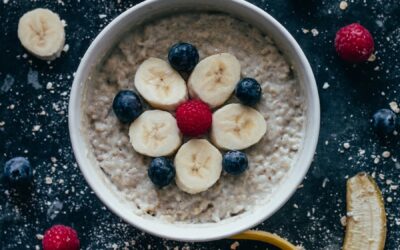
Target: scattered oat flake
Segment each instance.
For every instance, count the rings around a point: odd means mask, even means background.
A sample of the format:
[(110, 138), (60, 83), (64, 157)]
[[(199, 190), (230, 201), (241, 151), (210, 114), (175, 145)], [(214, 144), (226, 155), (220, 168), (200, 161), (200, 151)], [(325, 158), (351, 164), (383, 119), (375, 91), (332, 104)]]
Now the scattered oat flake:
[(378, 157), (374, 159), (374, 164), (378, 164), (380, 161), (380, 159)]
[(35, 125), (32, 129), (33, 132), (36, 132), (40, 130), (41, 126), (42, 125)]
[(36, 238), (39, 240), (42, 240), (43, 239), (43, 235), (41, 234), (36, 234)]
[(231, 244), (230, 249), (232, 250), (236, 250), (239, 246), (240, 245), (238, 241), (235, 241), (235, 242)]
[(390, 188), (392, 190), (397, 190), (399, 186), (397, 185), (391, 185)]
[(45, 183), (48, 184), (52, 184), (52, 178), (50, 177), (46, 177), (45, 179)]
[(297, 204), (294, 204), (293, 207), (297, 209), (299, 208)]
[(343, 146), (345, 149), (349, 149), (350, 148), (350, 144), (347, 142), (343, 144)]
[(107, 17), (107, 15), (105, 14), (99, 14), (99, 18), (102, 19)]
[(391, 203), (393, 200), (391, 197), (387, 197), (387, 202)]
[(68, 52), (69, 48), (70, 48), (69, 44), (65, 44), (65, 47), (64, 45), (63, 50), (65, 53)]
[(4, 126), (5, 124), (5, 122), (3, 121), (0, 122), (0, 127)]
[(306, 34), (310, 32), (310, 30), (308, 29), (302, 28), (303, 33)]
[(380, 174), (378, 175), (381, 180), (384, 180), (385, 176), (384, 174)]
[(53, 85), (52, 82), (48, 82), (46, 86), (46, 89), (51, 90), (49, 89), (53, 89)]
[(314, 37), (318, 35), (319, 33), (320, 32), (316, 29), (315, 28), (311, 29), (311, 32)]
[(400, 111), (400, 109), (397, 103), (398, 102), (393, 101), (389, 103), (390, 108), (396, 113), (399, 113)]
[(327, 83), (329, 82), (325, 82), (322, 88), (325, 89), (327, 89), (331, 86)]
[(347, 9), (348, 5), (347, 1), (341, 1), (339, 5), (339, 7), (342, 11), (343, 10)]
[(343, 227), (345, 227), (347, 224), (347, 217), (346, 216), (342, 216), (340, 219), (340, 222)]
[(369, 62), (372, 62), (376, 60), (376, 55), (375, 54), (371, 54), (371, 55), (368, 59)]
[(385, 151), (382, 153), (382, 157), (387, 158), (389, 158), (391, 154), (389, 151)]

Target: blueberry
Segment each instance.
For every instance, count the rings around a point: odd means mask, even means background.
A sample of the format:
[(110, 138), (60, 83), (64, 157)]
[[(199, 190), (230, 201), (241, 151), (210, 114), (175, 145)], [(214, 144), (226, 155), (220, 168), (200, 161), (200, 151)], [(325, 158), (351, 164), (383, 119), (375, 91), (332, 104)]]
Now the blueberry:
[(248, 160), (246, 154), (240, 151), (229, 151), (224, 154), (223, 159), (222, 166), (223, 164), (223, 169), (228, 173), (234, 175), (238, 175), (244, 172), (248, 167)]
[(33, 177), (31, 165), (29, 161), (26, 158), (22, 157), (16, 157), (9, 160), (5, 163), (4, 172), (4, 177), (7, 182), (13, 185), (26, 185), (30, 183)]
[(255, 79), (251, 78), (242, 78), (244, 79), (240, 80), (235, 89), (235, 93), (236, 97), (240, 100), (240, 102), (246, 105), (254, 105), (260, 101), (262, 93), (261, 87), (260, 85)]
[(386, 109), (380, 109), (373, 115), (372, 122), (373, 127), (378, 134), (383, 135), (387, 135), (392, 134), (396, 127), (396, 122), (397, 124), (396, 118), (397, 120), (396, 115), (392, 110)]
[(114, 112), (118, 118), (122, 123), (129, 123), (136, 119), (143, 111), (143, 105), (139, 95), (132, 91), (128, 90), (123, 90), (119, 92), (118, 92), (113, 101), (113, 105), (112, 105)]
[(183, 43), (178, 43), (172, 46), (169, 51), (168, 55), (168, 59), (170, 64), (175, 70), (183, 72), (191, 72), (199, 61), (199, 55), (197, 50), (196, 47), (188, 43), (185, 43), (181, 42)]
[(162, 187), (166, 186), (171, 183), (175, 176), (175, 170), (173, 165), (171, 161), (168, 159), (164, 157), (159, 157), (155, 158), (151, 161), (150, 166), (148, 170), (148, 175), (151, 181), (157, 186), (161, 188)]

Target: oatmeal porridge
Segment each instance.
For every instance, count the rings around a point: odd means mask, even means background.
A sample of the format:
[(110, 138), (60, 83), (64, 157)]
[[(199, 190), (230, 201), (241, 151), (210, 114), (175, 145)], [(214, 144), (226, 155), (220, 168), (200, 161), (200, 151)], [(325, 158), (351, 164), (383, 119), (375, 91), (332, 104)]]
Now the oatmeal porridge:
[[(85, 90), (83, 105), (83, 129), (90, 147), (93, 158), (122, 198), (130, 203), (133, 211), (142, 216), (153, 217), (172, 222), (202, 223), (215, 222), (232, 217), (251, 210), (256, 206), (267, 202), (290, 170), (298, 155), (304, 134), (305, 108), (304, 96), (290, 65), (270, 38), (248, 24), (224, 14), (210, 13), (192, 13), (165, 17), (138, 27), (127, 34), (112, 51), (92, 75), (91, 80)], [(113, 97), (122, 89), (134, 89), (135, 72), (143, 61), (151, 57), (167, 60), (168, 49), (178, 41), (189, 42), (197, 47), (201, 59), (219, 53), (229, 53), (236, 56), (241, 65), (241, 77), (248, 76), (256, 79), (262, 86), (262, 99), (255, 107), (263, 116), (267, 125), (267, 132), (258, 143), (244, 150), (248, 158), (248, 170), (239, 176), (233, 176), (223, 172), (217, 182), (208, 190), (195, 194), (191, 194), (181, 191), (174, 182), (163, 188), (156, 188), (146, 174), (151, 158), (135, 152), (130, 142), (129, 133), (129, 124), (120, 123), (112, 109)], [(227, 102), (236, 102), (235, 97), (231, 97)]]

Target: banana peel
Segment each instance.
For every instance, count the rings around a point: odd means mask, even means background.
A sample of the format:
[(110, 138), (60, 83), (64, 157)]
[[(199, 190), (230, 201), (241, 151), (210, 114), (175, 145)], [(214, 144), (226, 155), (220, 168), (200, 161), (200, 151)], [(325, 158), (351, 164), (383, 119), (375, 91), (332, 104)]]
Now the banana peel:
[(240, 240), (252, 240), (264, 242), (272, 245), (278, 247), (283, 250), (298, 250), (298, 248), (289, 242), (275, 234), (270, 233), (262, 231), (253, 230), (249, 230), (233, 236), (229, 238), (231, 239)]
[(351, 178), (347, 182), (347, 192), (346, 196), (347, 208), (347, 219), (345, 239), (344, 241), (343, 250), (383, 250), (385, 245), (386, 235), (387, 231), (386, 224), (386, 215), (384, 205), (384, 203), (381, 192), (375, 181), (370, 176), (363, 172)]

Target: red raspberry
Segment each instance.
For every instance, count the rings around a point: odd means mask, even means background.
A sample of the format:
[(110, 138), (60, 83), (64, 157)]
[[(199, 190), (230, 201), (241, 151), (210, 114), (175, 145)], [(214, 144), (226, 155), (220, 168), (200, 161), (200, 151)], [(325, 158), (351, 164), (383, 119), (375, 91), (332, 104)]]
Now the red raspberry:
[(370, 57), (374, 50), (374, 41), (370, 33), (366, 28), (361, 25), (357, 23), (354, 23), (341, 28), (336, 34), (335, 43), (335, 47), (338, 54), (343, 60), (354, 63), (367, 61), (369, 57)]
[(80, 246), (80, 242), (78, 238), (77, 232), (72, 228), (67, 226), (61, 225), (54, 225), (49, 229), (45, 232), (42, 243), (43, 250), (79, 250)]
[(186, 102), (179, 105), (176, 111), (177, 124), (179, 128), (184, 135), (191, 136), (195, 137), (203, 134), (207, 132), (211, 126), (212, 120), (212, 114), (210, 109), (207, 104), (199, 100), (190, 100)]

